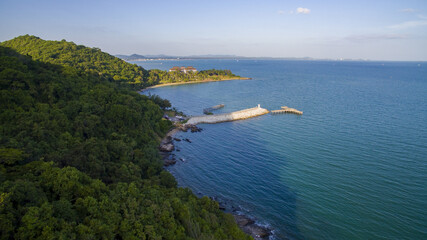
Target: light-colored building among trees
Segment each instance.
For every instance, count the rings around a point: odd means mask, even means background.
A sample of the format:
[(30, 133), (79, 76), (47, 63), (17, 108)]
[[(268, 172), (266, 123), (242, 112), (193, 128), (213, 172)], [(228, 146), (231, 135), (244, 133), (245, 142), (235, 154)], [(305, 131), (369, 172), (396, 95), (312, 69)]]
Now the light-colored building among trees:
[(169, 72), (179, 71), (182, 72), (186, 73), (191, 72), (197, 72), (197, 69), (191, 66), (185, 67), (179, 67), (176, 66), (172, 67), (170, 70), (169, 68)]

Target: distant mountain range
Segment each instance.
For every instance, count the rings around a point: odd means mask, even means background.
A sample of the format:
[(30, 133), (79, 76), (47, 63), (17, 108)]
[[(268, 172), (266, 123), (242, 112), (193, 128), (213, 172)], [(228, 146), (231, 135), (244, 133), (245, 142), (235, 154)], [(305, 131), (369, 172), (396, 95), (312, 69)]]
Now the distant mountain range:
[(115, 55), (115, 56), (124, 60), (129, 61), (141, 59), (146, 59), (146, 57), (142, 55), (134, 54), (130, 55)]
[(174, 56), (161, 54), (157, 55), (145, 55), (134, 54), (130, 55), (114, 55), (117, 57), (127, 61), (145, 60), (148, 59), (243, 59), (248, 57), (245, 57), (233, 55), (214, 55), (210, 54), (206, 55), (201, 55), (181, 56)]
[(320, 61), (370, 61), (365, 59), (320, 59), (308, 57), (303, 57), (299, 58), (295, 57), (248, 57), (233, 55), (216, 55), (212, 54), (202, 55), (178, 56), (167, 55), (163, 54), (155, 55), (145, 55), (134, 54), (130, 55), (114, 55), (117, 57), (122, 59), (126, 61), (133, 61), (156, 60), (162, 60), (185, 59), (236, 59), (267, 60), (298, 60), (315, 61), (313, 60)]

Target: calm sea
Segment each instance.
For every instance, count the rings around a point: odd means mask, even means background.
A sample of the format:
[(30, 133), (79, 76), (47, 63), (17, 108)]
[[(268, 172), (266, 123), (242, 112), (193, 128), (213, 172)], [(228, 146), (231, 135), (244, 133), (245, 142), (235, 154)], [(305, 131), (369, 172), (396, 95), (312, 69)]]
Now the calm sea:
[(209, 125), (205, 124), (200, 125), (204, 130), (200, 133), (179, 133), (178, 137), (191, 139), (192, 143), (182, 141), (176, 143), (176, 157), (186, 159), (167, 169), (177, 178), (180, 186), (188, 187), (198, 194), (214, 196), (240, 207), (245, 213), (257, 218), (259, 222), (275, 228), (275, 239), (427, 239), (427, 62), (355, 62), (319, 61), (232, 60), (183, 60), (179, 61), (153, 61), (136, 63), (148, 69), (156, 68), (166, 70), (173, 66), (193, 66), (199, 69), (229, 69), (241, 76), (254, 78), (247, 81), (228, 81), (158, 88), (148, 91), (170, 100), (173, 106), (189, 115), (201, 115), (203, 108), (223, 103), (226, 107), (217, 112), (228, 112), (253, 107), (258, 104), (272, 111), (286, 105), (305, 112), (302, 116), (290, 115), (266, 115), (246, 120)]

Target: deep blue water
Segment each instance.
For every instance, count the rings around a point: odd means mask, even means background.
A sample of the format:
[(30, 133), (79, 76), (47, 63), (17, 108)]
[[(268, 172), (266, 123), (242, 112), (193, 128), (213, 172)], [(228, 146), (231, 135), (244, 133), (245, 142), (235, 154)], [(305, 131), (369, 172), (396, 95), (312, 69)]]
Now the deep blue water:
[(179, 185), (191, 188), (194, 192), (227, 200), (241, 207), (243, 211), (274, 228), (278, 239), (427, 239), (427, 62), (371, 62), (236, 60), (184, 60), (178, 61), (137, 62), (147, 69), (157, 68), (165, 70), (173, 66), (193, 66), (200, 70), (214, 68), (231, 70), (238, 75), (254, 78), (248, 81), (229, 81), (177, 86), (152, 89), (150, 93), (169, 99), (175, 107), (189, 115), (201, 115), (203, 108), (222, 103), (227, 106), (217, 112), (228, 112), (260, 105), (272, 111), (286, 105), (303, 111), (304, 115), (266, 115), (246, 120), (209, 125), (205, 124), (200, 125), (204, 130), (200, 133), (179, 133), (178, 137), (191, 139), (192, 143), (182, 141), (175, 144), (180, 151), (175, 155), (186, 159), (167, 169), (178, 179)]

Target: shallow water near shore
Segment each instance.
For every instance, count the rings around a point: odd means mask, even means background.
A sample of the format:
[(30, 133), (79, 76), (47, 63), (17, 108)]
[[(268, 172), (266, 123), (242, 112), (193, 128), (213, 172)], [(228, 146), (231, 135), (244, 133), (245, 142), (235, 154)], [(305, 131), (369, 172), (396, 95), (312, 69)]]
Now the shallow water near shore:
[(180, 132), (175, 137), (191, 139), (192, 144), (185, 141), (175, 142), (177, 159), (186, 159), (167, 169), (177, 178), (180, 186), (188, 187), (196, 193), (220, 198), (242, 208), (245, 213), (274, 228), (276, 239), (427, 239), (427, 62), (348, 62), (326, 61), (230, 60), (183, 60), (178, 61), (158, 61), (134, 62), (148, 69), (156, 68), (166, 70), (173, 66), (194, 66), (199, 70), (212, 68), (232, 70), (236, 74), (254, 79), (245, 81), (230, 81), (174, 86), (151, 89), (143, 94), (156, 94), (171, 101), (173, 106), (189, 115), (201, 115), (204, 108), (223, 103), (225, 107), (214, 113), (229, 112), (254, 107), (258, 104), (270, 110), (288, 106), (305, 112), (302, 116), (288, 114), (280, 115), (266, 115), (246, 120), (216, 124), (199, 124), (203, 131), (199, 133)]

